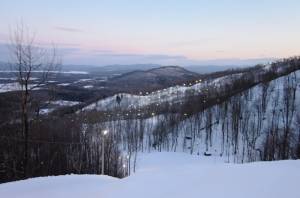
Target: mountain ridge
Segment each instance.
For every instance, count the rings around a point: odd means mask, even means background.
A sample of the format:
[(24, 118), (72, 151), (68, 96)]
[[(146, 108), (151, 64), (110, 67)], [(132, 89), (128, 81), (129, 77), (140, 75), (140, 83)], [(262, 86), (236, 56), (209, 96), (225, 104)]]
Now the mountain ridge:
[(147, 87), (151, 89), (163, 88), (166, 87), (171, 86), (178, 83), (187, 81), (193, 79), (199, 78), (199, 74), (189, 71), (181, 67), (177, 66), (162, 66), (164, 67), (155, 68), (148, 70), (144, 71), (138, 70), (126, 73), (119, 76), (112, 77), (109, 81), (109, 83), (124, 86), (133, 90), (139, 90), (143, 89)]

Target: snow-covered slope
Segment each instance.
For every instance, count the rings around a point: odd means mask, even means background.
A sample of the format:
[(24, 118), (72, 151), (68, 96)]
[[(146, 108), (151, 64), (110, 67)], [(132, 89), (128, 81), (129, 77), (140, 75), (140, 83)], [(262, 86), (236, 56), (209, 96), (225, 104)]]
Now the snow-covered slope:
[(122, 197), (127, 198), (151, 198), (155, 197), (162, 198), (180, 198), (184, 197), (197, 198), (201, 197), (220, 198), (264, 198), (268, 197), (277, 198), (287, 197), (292, 198), (300, 198), (300, 190), (298, 186), (300, 175), (300, 161), (259, 162), (247, 164), (229, 164), (223, 163), (221, 158), (188, 155), (183, 153), (153, 153), (141, 155), (139, 166), (137, 173), (124, 179), (115, 179), (105, 176), (84, 175), (80, 176), (76, 175), (39, 178), (9, 183), (0, 185), (0, 195), (4, 198), (46, 198), (50, 197), (63, 198), (67, 197), (76, 198), (118, 198)]
[(119, 181), (117, 180), (119, 179), (107, 176), (91, 175), (65, 175), (63, 176), (59, 176), (41, 177), (19, 181), (2, 184), (0, 184), (0, 197), (3, 198), (93, 198), (99, 197), (103, 188), (113, 182)]
[[(84, 108), (83, 107), (83, 111), (90, 110), (111, 110), (118, 107), (118, 108), (125, 109), (140, 108), (148, 105), (155, 104), (161, 104), (167, 102), (171, 103), (176, 102), (182, 102), (185, 98), (188, 93), (201, 93), (207, 87), (219, 87), (220, 85), (229, 84), (231, 83), (232, 79), (236, 79), (240, 77), (240, 74), (234, 74), (230, 75), (203, 82), (201, 79), (197, 80), (193, 83), (179, 85), (156, 91), (150, 93), (146, 92), (140, 92), (140, 95), (129, 94), (125, 93), (121, 93), (96, 102), (89, 105)], [(116, 98), (118, 96), (122, 97), (120, 104), (117, 103)]]
[(219, 197), (226, 198), (263, 198), (270, 197), (274, 198), (278, 197), (300, 197), (300, 191), (297, 187), (297, 181), (300, 177), (300, 161), (261, 162), (241, 165), (218, 163), (219, 160), (213, 157), (209, 158), (188, 155), (180, 153), (155, 153), (145, 157), (141, 164), (143, 166), (137, 174), (122, 180), (114, 185), (107, 186), (103, 192), (108, 198), (123, 197), (128, 197), (135, 198), (142, 197), (146, 198), (161, 197), (166, 198), (170, 197), (175, 198), (189, 197), (191, 198), (206, 197), (215, 198)]
[[(261, 83), (232, 97), (220, 104), (215, 105), (205, 110), (189, 115), (183, 111), (182, 114), (161, 114), (153, 113), (153, 117), (142, 119), (139, 118), (139, 113), (134, 112), (132, 117), (125, 114), (119, 119), (103, 122), (101, 127), (109, 130), (111, 134), (118, 136), (121, 141), (122, 149), (127, 147), (128, 144), (127, 140), (134, 136), (143, 138), (136, 138), (135, 144), (138, 145), (138, 151), (182, 151), (190, 153), (203, 155), (205, 152), (216, 155), (227, 156), (227, 161), (240, 163), (253, 161), (266, 160), (287, 159), (284, 157), (280, 156), (281, 151), (279, 146), (284, 136), (285, 119), (288, 111), (289, 117), (289, 127), (290, 135), (294, 138), (289, 141), (290, 152), (289, 158), (295, 158), (299, 134), (299, 124), (297, 118), (300, 117), (300, 70), (273, 80), (268, 83)], [(151, 94), (147, 96), (129, 96), (135, 97), (137, 101), (146, 101), (141, 99), (158, 95)], [(90, 134), (98, 129), (92, 123), (89, 127)], [(108, 102), (107, 106), (109, 107), (113, 100), (113, 98), (110, 104), (109, 99), (100, 101), (101, 105), (105, 106), (105, 101)], [(270, 137), (276, 132), (277, 139), (271, 140), (277, 144), (270, 142)], [(273, 155), (267, 148), (271, 146), (276, 145)], [(289, 97), (289, 108), (287, 111), (286, 102)], [(210, 83), (222, 82), (221, 78)], [(173, 98), (171, 94), (169, 98)]]

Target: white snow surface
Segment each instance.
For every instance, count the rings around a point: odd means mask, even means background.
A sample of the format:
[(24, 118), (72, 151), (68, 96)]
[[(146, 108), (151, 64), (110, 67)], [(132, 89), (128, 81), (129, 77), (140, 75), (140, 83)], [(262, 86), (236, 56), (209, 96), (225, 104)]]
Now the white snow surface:
[[(19, 91), (22, 90), (21, 85), (19, 83), (15, 82), (11, 83), (0, 84), (0, 93), (15, 91)], [(30, 84), (29, 83), (28, 88), (31, 89), (38, 84)], [(41, 89), (37, 87), (35, 88), (33, 89), (36, 90)]]
[(55, 101), (51, 101), (50, 103), (51, 105), (55, 105), (57, 107), (48, 108), (44, 108), (40, 109), (40, 114), (44, 115), (47, 114), (51, 113), (52, 112), (58, 107), (68, 106), (72, 106), (82, 103), (78, 101), (73, 101), (61, 100), (57, 100)]
[(1, 198), (82, 198), (95, 198), (101, 195), (102, 187), (103, 187), (119, 179), (107, 176), (89, 175), (65, 175), (63, 176), (59, 176), (41, 177), (14, 182), (0, 184), (0, 194)]
[(87, 85), (83, 86), (85, 89), (89, 89), (95, 87), (92, 85)]
[(279, 198), (285, 197), (294, 198), (300, 198), (300, 190), (298, 186), (300, 175), (300, 160), (291, 160), (271, 162), (258, 162), (246, 164), (232, 164), (224, 163), (222, 159), (215, 156), (209, 157), (190, 155), (183, 153), (171, 153), (163, 152), (159, 153), (144, 154), (140, 155), (137, 172), (126, 178), (122, 179), (116, 179), (108, 176), (86, 175), (73, 175), (50, 177), (43, 177), (14, 182), (6, 183), (0, 185), (0, 195), (4, 198), (48, 198), (52, 197), (61, 198), (65, 197), (80, 198), (121, 198), (119, 197), (128, 198), (182, 198), (186, 197), (195, 198), (203, 197), (216, 198), (268, 198), (266, 197)]
[[(49, 73), (55, 73), (70, 74), (89, 74), (88, 72), (84, 71), (49, 71)], [(17, 73), (20, 71), (14, 70), (0, 70), (0, 73)], [(30, 72), (34, 73), (43, 73), (46, 71), (40, 70), (35, 70)]]
[(57, 84), (60, 86), (68, 86), (72, 83), (59, 83), (61, 84)]
[(73, 101), (61, 100), (57, 100), (55, 101), (51, 101), (50, 103), (55, 105), (62, 106), (73, 106), (81, 103), (78, 101)]

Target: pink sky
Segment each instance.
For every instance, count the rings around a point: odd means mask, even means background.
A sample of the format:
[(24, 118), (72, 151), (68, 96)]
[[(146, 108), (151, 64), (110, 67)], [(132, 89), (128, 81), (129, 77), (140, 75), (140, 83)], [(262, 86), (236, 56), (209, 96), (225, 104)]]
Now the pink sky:
[[(5, 44), (8, 40), (9, 28), (21, 19), (37, 34), (38, 42), (43, 43), (56, 43), (60, 47), (66, 63), (95, 64), (149, 63), (172, 64), (193, 64), (203, 60), (220, 59), (235, 59), (278, 58), (300, 55), (300, 15), (298, 10), (300, 2), (291, 0), (284, 1), (268, 0), (245, 2), (229, 0), (211, 1), (198, 1), (194, 0), (180, 1), (159, 1), (135, 0), (127, 2), (119, 0), (103, 1), (90, 0), (84, 1), (61, 1), (57, 0), (47, 1), (27, 0), (29, 1), (3, 0), (0, 4), (0, 18), (3, 19), (0, 25), (0, 43)], [(0, 58), (5, 59), (4, 54)]]

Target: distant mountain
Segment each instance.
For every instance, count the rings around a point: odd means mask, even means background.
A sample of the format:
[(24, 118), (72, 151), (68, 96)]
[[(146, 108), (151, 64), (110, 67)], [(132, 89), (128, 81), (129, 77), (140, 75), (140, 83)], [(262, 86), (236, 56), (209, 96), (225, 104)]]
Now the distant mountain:
[(139, 70), (143, 70), (143, 71), (155, 68), (161, 67), (161, 65), (155, 64), (135, 64), (127, 65), (123, 65), (115, 64), (117, 65), (112, 65), (102, 66), (101, 69), (107, 71), (113, 71), (111, 70), (118, 71), (128, 71), (126, 72), (130, 71)]
[[(95, 75), (112, 75), (112, 76), (124, 74), (130, 72), (137, 71), (146, 71), (148, 70), (157, 68), (162, 67), (161, 65), (153, 64), (139, 64), (125, 65), (121, 65), (116, 64), (116, 65), (99, 66), (87, 65), (63, 65), (62, 68), (63, 71), (85, 71)], [(223, 66), (221, 65), (191, 65), (189, 66), (183, 66), (183, 68), (187, 69), (187, 70), (201, 74), (203, 74), (221, 71), (234, 68), (240, 68), (244, 66), (230, 65)]]
[(110, 65), (104, 66), (84, 65), (63, 65), (62, 68), (63, 71), (84, 71), (88, 72), (92, 74), (99, 75), (118, 75), (126, 73), (137, 70), (147, 70), (160, 67), (160, 65), (152, 64), (135, 64), (131, 65)]
[(187, 66), (183, 67), (191, 71), (201, 74), (205, 74), (215, 72), (224, 71), (230, 69), (242, 68), (246, 66), (227, 65), (225, 66), (211, 65), (204, 66), (202, 65), (192, 65), (191, 66)]
[(156, 88), (160, 88), (176, 84), (176, 83), (188, 81), (196, 78), (199, 77), (199, 74), (189, 71), (181, 67), (177, 66), (163, 66), (165, 67), (161, 67), (148, 70), (144, 71), (140, 71), (140, 70), (127, 73), (110, 79), (109, 82), (113, 84), (123, 86), (127, 88), (131, 88), (132, 90), (149, 88), (149, 89)]

